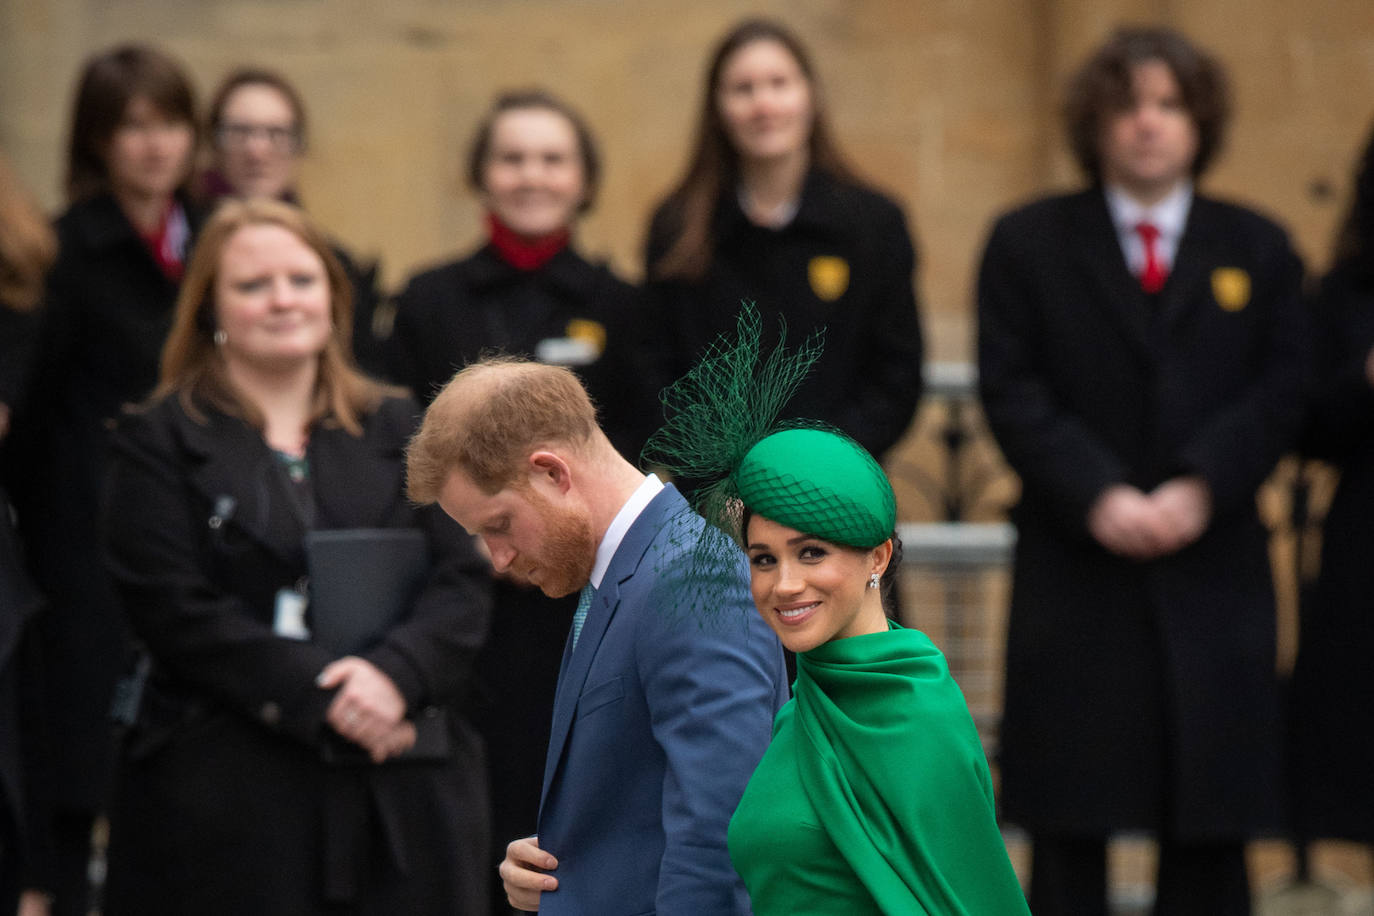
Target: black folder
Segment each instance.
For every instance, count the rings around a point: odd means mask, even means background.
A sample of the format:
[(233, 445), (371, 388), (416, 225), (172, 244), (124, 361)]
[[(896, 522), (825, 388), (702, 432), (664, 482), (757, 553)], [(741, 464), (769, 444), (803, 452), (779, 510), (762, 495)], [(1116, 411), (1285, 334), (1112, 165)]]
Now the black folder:
[[(307, 532), (305, 542), (309, 574), (311, 639), (340, 656), (361, 654), (379, 642), (387, 631), (407, 615), (428, 575), (431, 559), (427, 539), (421, 529), (324, 529)], [(416, 744), (398, 760), (437, 760), (448, 758), (447, 723), (443, 709), (430, 707), (415, 714)], [(324, 760), (336, 764), (366, 764), (370, 762), (363, 750), (339, 737), (324, 746)]]
[(309, 603), (312, 640), (341, 656), (360, 654), (375, 645), (389, 629), (407, 615), (423, 585), (430, 566), (429, 546), (423, 530), (401, 528), (397, 529), (327, 529), (308, 532), (305, 541), (309, 573)]

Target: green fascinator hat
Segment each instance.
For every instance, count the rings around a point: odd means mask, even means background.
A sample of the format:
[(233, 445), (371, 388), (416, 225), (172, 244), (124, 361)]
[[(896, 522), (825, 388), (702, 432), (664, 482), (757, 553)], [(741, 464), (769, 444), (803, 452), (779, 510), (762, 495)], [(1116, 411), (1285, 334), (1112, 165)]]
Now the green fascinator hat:
[(760, 354), (761, 322), (755, 305), (745, 302), (739, 315), (735, 338), (722, 336), (683, 378), (662, 392), (666, 421), (645, 447), (643, 460), (695, 485), (692, 507), (739, 543), (744, 509), (826, 541), (867, 549), (878, 545), (892, 535), (896, 518), (894, 493), (880, 466), (864, 448), (842, 432), (808, 420), (779, 421), (779, 415), (822, 352), (822, 336), (811, 335), (794, 351), (784, 347), (785, 327), (780, 329), (778, 346), (764, 359)]
[(865, 549), (877, 546), (893, 535), (896, 519), (895, 497), (889, 481), (875, 459), (859, 444), (841, 433), (819, 428), (790, 428), (768, 435), (749, 450), (734, 475), (738, 497), (745, 508), (782, 525), (831, 542)]

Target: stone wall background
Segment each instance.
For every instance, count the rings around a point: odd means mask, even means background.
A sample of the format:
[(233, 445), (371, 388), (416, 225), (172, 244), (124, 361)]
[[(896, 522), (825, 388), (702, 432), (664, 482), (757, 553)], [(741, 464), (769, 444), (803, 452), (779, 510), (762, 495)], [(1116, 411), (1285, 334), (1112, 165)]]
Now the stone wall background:
[(986, 228), (995, 214), (1020, 199), (1077, 181), (1062, 144), (1056, 110), (1064, 75), (1118, 22), (1166, 22), (1218, 52), (1233, 75), (1238, 110), (1230, 145), (1205, 186), (1256, 204), (1288, 223), (1311, 268), (1323, 269), (1353, 160), (1374, 116), (1374, 5), (1363, 0), (802, 0), (756, 3), (702, 0), (688, 6), (657, 0), (234, 0), (3, 0), (0, 4), (0, 143), (45, 205), (60, 209), (61, 153), (76, 73), (88, 53), (130, 38), (158, 42), (183, 59), (204, 96), (230, 67), (247, 61), (277, 67), (301, 86), (314, 125), (302, 193), (311, 210), (352, 248), (380, 256), (387, 285), (396, 286), (415, 268), (470, 246), (478, 237), (478, 210), (461, 182), (459, 165), (473, 126), (495, 90), (516, 85), (546, 84), (582, 108), (599, 136), (608, 162), (603, 195), (581, 231), (581, 244), (637, 277), (646, 215), (682, 166), (709, 47), (733, 21), (752, 12), (778, 16), (791, 24), (813, 48), (842, 144), (863, 173), (906, 203), (922, 249), (921, 284), (935, 359), (967, 358), (971, 277)]
[[(1203, 187), (1256, 205), (1287, 223), (1311, 270), (1323, 271), (1357, 154), (1374, 120), (1374, 3), (1362, 0), (794, 0), (790, 2), (557, 0), (0, 0), (0, 144), (46, 207), (59, 211), (63, 147), (76, 75), (86, 55), (124, 40), (154, 41), (182, 58), (204, 98), (229, 68), (249, 62), (278, 68), (299, 85), (309, 108), (312, 138), (302, 183), (303, 201), (325, 225), (357, 254), (380, 258), (385, 286), (395, 290), (414, 269), (470, 248), (480, 238), (480, 211), (461, 180), (461, 163), (475, 122), (496, 90), (543, 83), (582, 109), (601, 141), (607, 168), (600, 201), (581, 228), (580, 246), (637, 279), (647, 215), (683, 167), (709, 49), (734, 20), (753, 13), (782, 17), (811, 45), (841, 143), (861, 172), (905, 203), (921, 252), (920, 286), (930, 359), (959, 361), (972, 357), (971, 282), (989, 221), (1013, 203), (1078, 181), (1062, 142), (1057, 112), (1064, 78), (1117, 22), (1164, 22), (1181, 28), (1222, 57), (1232, 74), (1237, 112), (1229, 145)], [(912, 435), (897, 462), (933, 468), (940, 457)], [(904, 517), (927, 517), (929, 511), (900, 484)]]

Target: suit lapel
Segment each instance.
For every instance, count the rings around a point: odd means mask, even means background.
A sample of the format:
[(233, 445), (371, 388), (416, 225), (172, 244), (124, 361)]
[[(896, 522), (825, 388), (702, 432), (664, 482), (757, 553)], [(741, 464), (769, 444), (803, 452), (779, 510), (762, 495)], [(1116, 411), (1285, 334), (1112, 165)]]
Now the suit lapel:
[(1151, 306), (1137, 279), (1132, 275), (1127, 264), (1101, 188), (1095, 187), (1080, 194), (1077, 199), (1073, 224), (1079, 240), (1071, 249), (1079, 254), (1082, 275), (1090, 276), (1103, 309), (1108, 312), (1121, 329), (1126, 339), (1144, 355), (1149, 352), (1149, 326)]
[(636, 575), (648, 550), (672, 513), (686, 507), (685, 502), (673, 486), (668, 485), (648, 504), (629, 529), (610, 562), (600, 588), (596, 591), (576, 648), (572, 647), (571, 636), (567, 641), (558, 680), (540, 804), (541, 814), (554, 776), (561, 762), (576, 713), (577, 704), (597, 650), (620, 606), (622, 587)]
[(1208, 280), (1206, 268), (1219, 262), (1214, 250), (1215, 233), (1211, 230), (1209, 203), (1195, 194), (1193, 199), (1168, 280), (1160, 294), (1159, 313), (1161, 331), (1167, 334), (1189, 310), (1190, 305), (1210, 299), (1210, 293), (1204, 289), (1199, 294), (1199, 290)]
[(298, 557), (305, 532), (303, 523), (291, 509), (283, 478), (274, 465), (275, 458), (257, 430), (240, 420), (214, 411), (208, 411), (208, 423), (201, 424), (178, 409), (176, 413), (176, 426), (184, 448), (200, 460), (190, 475), (192, 484), (211, 506), (213, 515), (234, 526), (282, 559), (290, 561)]

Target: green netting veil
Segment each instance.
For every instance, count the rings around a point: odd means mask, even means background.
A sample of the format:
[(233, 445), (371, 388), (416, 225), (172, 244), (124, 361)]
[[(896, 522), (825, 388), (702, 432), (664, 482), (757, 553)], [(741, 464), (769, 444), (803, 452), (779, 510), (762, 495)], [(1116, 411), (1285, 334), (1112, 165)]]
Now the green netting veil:
[(895, 525), (895, 501), (889, 481), (871, 455), (847, 435), (814, 421), (777, 419), (822, 352), (822, 335), (812, 334), (794, 351), (785, 346), (785, 327), (780, 329), (778, 346), (764, 359), (760, 355), (761, 321), (754, 304), (745, 302), (738, 318), (736, 338), (720, 337), (685, 376), (661, 394), (667, 421), (644, 448), (643, 460), (698, 484), (692, 504), (705, 518), (737, 541), (741, 540), (740, 521), (745, 508), (781, 524), (836, 543), (865, 548), (876, 546), (891, 535)]

